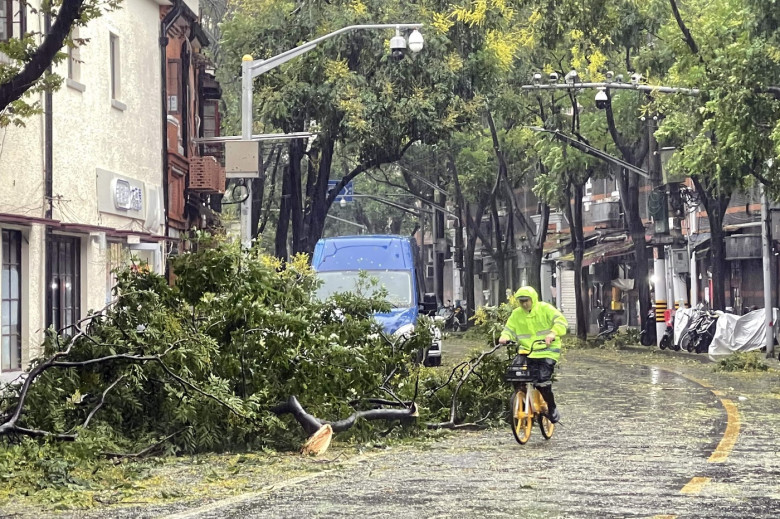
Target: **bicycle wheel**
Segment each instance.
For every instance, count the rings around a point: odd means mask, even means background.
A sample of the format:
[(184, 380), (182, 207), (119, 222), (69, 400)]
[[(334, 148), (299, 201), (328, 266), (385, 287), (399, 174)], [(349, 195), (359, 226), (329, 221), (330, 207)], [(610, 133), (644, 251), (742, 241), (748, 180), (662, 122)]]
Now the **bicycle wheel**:
[(535, 407), (540, 410), (537, 418), (538, 418), (539, 427), (542, 435), (546, 440), (551, 438), (555, 428), (555, 424), (551, 422), (547, 416), (547, 406), (543, 398), (537, 390), (535, 393)]
[(679, 344), (680, 349), (684, 350), (691, 351), (690, 345), (692, 341), (692, 337), (690, 333), (685, 333), (681, 338)]
[(516, 391), (512, 397), (510, 405), (511, 407), (511, 422), (513, 435), (518, 443), (522, 445), (526, 443), (530, 437), (532, 428), (533, 417), (527, 411), (525, 403), (526, 392), (521, 389)]

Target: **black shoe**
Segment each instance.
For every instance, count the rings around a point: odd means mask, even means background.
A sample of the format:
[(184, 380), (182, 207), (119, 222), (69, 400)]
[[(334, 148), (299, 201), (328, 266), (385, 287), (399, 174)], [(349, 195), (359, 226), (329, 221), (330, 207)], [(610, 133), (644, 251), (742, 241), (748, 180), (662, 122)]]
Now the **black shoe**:
[(552, 412), (547, 412), (547, 416), (550, 422), (554, 424), (559, 422), (560, 418), (560, 414), (557, 408), (558, 407), (554, 408)]

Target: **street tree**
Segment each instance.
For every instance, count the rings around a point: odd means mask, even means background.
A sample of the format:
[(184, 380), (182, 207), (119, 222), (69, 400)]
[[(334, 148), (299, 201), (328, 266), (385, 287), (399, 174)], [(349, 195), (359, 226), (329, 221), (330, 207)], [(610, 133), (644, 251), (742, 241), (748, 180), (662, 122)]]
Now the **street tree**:
[[(72, 29), (83, 26), (106, 11), (118, 8), (122, 0), (63, 0), (59, 2), (42, 1), (40, 7), (34, 8), (24, 1), (12, 2), (14, 12), (6, 12), (5, 29), (12, 28), (13, 32), (0, 39), (0, 90), (0, 127), (11, 124), (24, 125), (25, 118), (41, 112), (43, 108), (33, 97), (25, 95), (55, 90), (61, 85), (62, 78), (51, 72), (51, 66), (62, 62), (67, 56), (62, 50), (64, 46), (75, 47), (88, 43), (85, 39), (72, 37)], [(29, 30), (24, 24), (31, 11), (43, 16), (44, 26), (42, 31)]]
[(691, 176), (707, 213), (711, 235), (710, 257), (712, 268), (713, 295), (712, 306), (717, 309), (725, 309), (725, 284), (727, 279), (723, 223), (730, 198), (735, 192), (749, 188), (756, 180), (763, 182), (773, 193), (778, 193), (780, 174), (776, 140), (780, 117), (780, 89), (776, 84), (780, 71), (780, 54), (778, 50), (778, 16), (775, 2), (760, 0), (718, 0), (714, 2), (691, 2), (681, 5), (675, 0), (669, 0), (671, 15), (659, 31), (658, 40), (664, 44), (644, 49), (638, 62), (651, 73), (659, 74), (666, 82), (688, 85), (702, 90), (699, 97), (677, 96), (657, 99), (656, 104), (663, 117), (657, 136), (663, 143), (678, 148), (669, 163), (669, 169), (676, 178)]
[[(433, 31), (426, 33), (425, 51), (397, 62), (391, 60), (386, 46), (389, 35), (371, 31), (357, 31), (322, 43), (316, 49), (257, 79), (255, 91), (258, 119), (267, 126), (288, 132), (314, 130), (319, 136), (309, 147), (301, 140), (291, 142), (277, 234), (277, 254), (284, 256), (288, 221), (292, 238), (292, 252), (310, 252), (322, 232), (326, 214), (341, 187), (359, 175), (379, 165), (396, 161), (416, 142), (437, 142), (451, 131), (468, 110), (453, 93), (453, 75), (445, 60), (447, 40)], [(257, 0), (243, 3), (222, 27), (224, 37), (222, 48), (226, 62), (237, 63), (245, 53), (262, 59), (295, 47), (300, 43), (345, 26), (366, 23), (391, 23), (405, 18), (431, 23), (433, 14), (412, 1), (389, 5), (385, 2), (318, 2), (315, 10), (307, 4), (292, 5), (288, 2)], [(354, 152), (354, 164), (333, 191), (327, 189), (338, 144)]]

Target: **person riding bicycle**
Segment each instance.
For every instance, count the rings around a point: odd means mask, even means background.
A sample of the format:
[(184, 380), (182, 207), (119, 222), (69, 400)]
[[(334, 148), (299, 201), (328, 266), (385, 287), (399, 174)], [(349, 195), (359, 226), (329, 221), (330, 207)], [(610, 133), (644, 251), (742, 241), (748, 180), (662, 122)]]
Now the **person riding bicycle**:
[(568, 324), (564, 316), (555, 306), (539, 300), (536, 290), (529, 286), (523, 286), (514, 294), (521, 305), (512, 312), (499, 339), (499, 344), (505, 344), (510, 341), (515, 341), (519, 347), (519, 353), (528, 355), (529, 370), (538, 370), (539, 379), (535, 386), (543, 397), (547, 405), (547, 416), (552, 423), (557, 423), (560, 419), (560, 414), (556, 406), (551, 381), (554, 367), (560, 358), (560, 337), (566, 334)]

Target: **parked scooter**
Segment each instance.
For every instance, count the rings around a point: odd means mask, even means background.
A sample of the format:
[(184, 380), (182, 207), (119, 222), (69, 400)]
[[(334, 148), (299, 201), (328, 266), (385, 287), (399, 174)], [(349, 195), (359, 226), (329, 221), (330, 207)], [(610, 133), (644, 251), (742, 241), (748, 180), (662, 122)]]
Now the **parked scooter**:
[(680, 348), (675, 344), (674, 337), (674, 326), (675, 310), (666, 310), (664, 315), (666, 328), (664, 333), (659, 343), (659, 348), (664, 349), (668, 348), (673, 350), (677, 350)]
[(466, 316), (465, 309), (461, 305), (459, 301), (454, 308), (453, 321), (453, 331), (461, 331), (466, 329)]
[(709, 311), (703, 313), (703, 318), (699, 321), (691, 349), (698, 353), (707, 352), (714, 337), (718, 317), (716, 313)]
[(448, 304), (439, 308), (436, 313), (435, 320), (442, 323), (442, 325), (445, 330), (458, 331), (465, 329), (465, 313), (459, 302), (454, 308), (449, 300)]
[(596, 307), (601, 309), (601, 310), (597, 317), (597, 323), (599, 328), (599, 332), (597, 338), (609, 339), (618, 331), (618, 327), (615, 321), (613, 312), (607, 310), (607, 308), (599, 301), (597, 301)]
[(643, 328), (640, 333), (640, 343), (644, 346), (652, 346), (656, 344), (656, 331), (655, 310), (651, 306), (646, 319)]
[(704, 310), (698, 310), (691, 319), (689, 324), (686, 330), (682, 336), (679, 343), (681, 348), (690, 352), (694, 352), (698, 353), (707, 352), (714, 336), (718, 315), (717, 313)]

